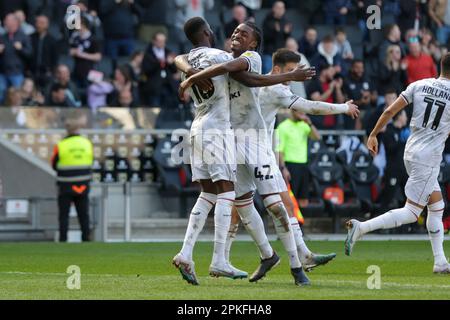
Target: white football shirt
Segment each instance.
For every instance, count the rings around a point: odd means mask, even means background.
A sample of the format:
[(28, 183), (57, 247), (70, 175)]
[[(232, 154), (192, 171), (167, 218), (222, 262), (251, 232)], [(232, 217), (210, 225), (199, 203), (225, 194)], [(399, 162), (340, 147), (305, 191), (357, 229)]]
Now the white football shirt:
[[(216, 129), (223, 131), (231, 129), (230, 118), (230, 108), (229, 91), (228, 74), (211, 78), (214, 88), (210, 91), (204, 92), (194, 85), (188, 90), (194, 102), (195, 108), (195, 117), (191, 127), (191, 136), (198, 134), (203, 130)], [(213, 65), (233, 60), (227, 52), (213, 48), (204, 47), (200, 47), (191, 50), (188, 56), (188, 61), (191, 66), (196, 69), (205, 69)]]
[(410, 125), (411, 129), (411, 134), (407, 142), (405, 149), (404, 159), (409, 161), (416, 162), (431, 167), (439, 166), (441, 161), (447, 138), (450, 133), (450, 79), (440, 78), (438, 79), (430, 78), (417, 81), (409, 85), (400, 95), (409, 103), (413, 103), (413, 112)]
[[(231, 123), (234, 129), (262, 129), (266, 129), (259, 102), (259, 98), (260, 88), (251, 88), (246, 86), (235, 80), (230, 78), (230, 90), (231, 112)], [(261, 74), (262, 64), (261, 57), (257, 52), (251, 51), (245, 51), (240, 57), (247, 59), (249, 65), (248, 72)]]

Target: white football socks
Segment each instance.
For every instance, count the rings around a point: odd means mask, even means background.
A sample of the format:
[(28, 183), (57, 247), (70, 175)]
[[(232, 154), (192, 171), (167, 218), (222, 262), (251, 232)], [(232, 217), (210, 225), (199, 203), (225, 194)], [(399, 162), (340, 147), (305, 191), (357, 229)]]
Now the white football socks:
[(301, 264), (298, 255), (296, 243), (294, 237), (290, 223), (288, 214), (280, 196), (277, 194), (264, 198), (264, 204), (272, 218), (275, 226), (276, 231), (284, 247), (288, 254), (291, 268), (300, 268)]
[(256, 244), (259, 250), (262, 259), (267, 259), (273, 256), (273, 250), (266, 235), (263, 222), (259, 214), (254, 205), (253, 201), (253, 197), (248, 199), (238, 200), (235, 201), (235, 205), (244, 226)]
[(433, 253), (435, 265), (439, 265), (446, 264), (447, 262), (443, 248), (444, 234), (444, 230), (442, 218), (445, 205), (442, 200), (427, 206), (428, 210), (428, 215), (427, 219), (426, 224)]
[(182, 255), (189, 260), (192, 260), (192, 253), (199, 234), (203, 228), (209, 212), (210, 212), (216, 201), (216, 195), (211, 193), (201, 192), (190, 214), (189, 221), (181, 251)]
[(398, 227), (405, 224), (409, 224), (417, 221), (418, 218), (423, 210), (423, 209), (406, 202), (405, 207), (393, 210), (391, 210), (386, 213), (374, 218), (364, 222), (360, 223), (360, 229), (361, 235), (380, 229), (388, 229)]
[(309, 249), (304, 241), (303, 236), (303, 234), (299, 223), (296, 217), (292, 217), (290, 218), (291, 228), (293, 232), (296, 245), (298, 254), (301, 261), (307, 259), (312, 253)]
[(230, 191), (232, 192), (227, 192), (218, 194), (215, 208), (214, 213), (215, 230), (214, 239), (214, 248), (212, 260), (213, 265), (220, 265), (226, 262), (225, 257), (225, 245), (227, 236), (231, 221), (231, 215), (232, 209), (235, 199), (235, 191)]
[(227, 262), (230, 262), (230, 253), (232, 244), (236, 237), (239, 227), (239, 223), (234, 224), (232, 223), (231, 222), (230, 227), (227, 236), (225, 248), (225, 258)]

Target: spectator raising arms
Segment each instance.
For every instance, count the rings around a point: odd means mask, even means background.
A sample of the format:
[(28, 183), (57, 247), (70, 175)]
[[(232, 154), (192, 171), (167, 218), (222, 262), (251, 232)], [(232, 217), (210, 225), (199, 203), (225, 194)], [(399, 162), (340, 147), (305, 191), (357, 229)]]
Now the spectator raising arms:
[[(306, 88), (307, 94), (309, 99), (315, 101), (321, 101), (331, 103), (345, 103), (345, 98), (342, 90), (343, 84), (342, 78), (335, 78), (336, 74), (335, 68), (331, 65), (325, 63), (319, 66), (319, 76), (309, 82)], [(327, 115), (325, 116), (311, 116), (312, 120), (319, 129), (336, 129), (337, 126), (336, 115)]]
[(88, 76), (90, 70), (94, 69), (95, 63), (100, 61), (102, 57), (101, 51), (97, 41), (89, 29), (89, 22), (85, 17), (81, 17), (81, 26), (80, 30), (73, 33), (70, 40), (70, 55), (74, 57), (75, 61), (75, 68), (74, 77), (79, 88), (86, 88), (88, 84), (87, 76)]
[(37, 90), (37, 89), (33, 80), (33, 79), (29, 78), (25, 78), (21, 90), (22, 99), (24, 107), (25, 106), (40, 106), (44, 104), (45, 100), (45, 99), (41, 92)]
[(380, 45), (378, 49), (378, 55), (380, 64), (384, 63), (386, 56), (387, 48), (392, 45), (398, 45), (400, 48), (402, 57), (406, 56), (406, 48), (405, 44), (401, 40), (401, 32), (397, 24), (389, 24), (384, 27), (384, 34), (385, 38)]
[(264, 51), (263, 49), (263, 64), (262, 68), (263, 73), (269, 72), (272, 67), (272, 54), (278, 49), (284, 47), (286, 40), (290, 35), (292, 30), (292, 24), (286, 19), (285, 14), (286, 10), (285, 5), (283, 1), (277, 1), (272, 5), (272, 10), (266, 17), (263, 23)]
[(22, 85), (24, 78), (25, 67), (32, 55), (32, 48), (30, 40), (20, 29), (20, 22), (14, 14), (7, 14), (4, 20), (4, 25), (6, 32), (0, 39), (0, 103), (4, 101), (5, 92), (8, 87), (12, 86), (18, 88)]
[(406, 84), (406, 64), (401, 62), (401, 48), (397, 45), (392, 45), (387, 48), (386, 59), (384, 63), (380, 65), (378, 76), (379, 82), (378, 86), (378, 90), (381, 95), (384, 95), (388, 89), (394, 89), (397, 94), (399, 94), (403, 91)]
[(121, 66), (115, 70), (113, 84), (113, 90), (108, 96), (107, 100), (109, 105), (114, 106), (121, 106), (132, 107), (137, 104), (136, 93), (136, 88), (129, 73), (127, 66)]

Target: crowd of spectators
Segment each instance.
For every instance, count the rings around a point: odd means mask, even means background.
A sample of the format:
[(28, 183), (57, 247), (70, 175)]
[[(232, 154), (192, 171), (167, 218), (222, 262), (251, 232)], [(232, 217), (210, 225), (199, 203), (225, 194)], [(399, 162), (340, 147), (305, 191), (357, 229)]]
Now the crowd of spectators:
[[(289, 47), (302, 55), (302, 64), (314, 66), (318, 76), (305, 84), (293, 84), (292, 90), (308, 99), (339, 103), (352, 99), (362, 108), (362, 116), (356, 122), (341, 116), (311, 117), (312, 121), (320, 129), (371, 129), (371, 120), (385, 105), (386, 96), (394, 92), (398, 94), (411, 82), (424, 78), (437, 76), (439, 59), (447, 50), (450, 33), (450, 1), (428, 0), (307, 0), (301, 1), (247, 0), (22, 0), (18, 1), (1, 1), (0, 9), (0, 105), (16, 104), (35, 106), (43, 105), (76, 107), (87, 106), (94, 109), (105, 106), (177, 108), (181, 103), (177, 97), (177, 85), (181, 78), (173, 62), (176, 55), (188, 51), (190, 47), (182, 31), (183, 23), (192, 16), (205, 16), (211, 12), (219, 13), (221, 25), (214, 27), (219, 41), (218, 46), (228, 50), (232, 31), (241, 22), (255, 17), (262, 8), (267, 15), (258, 21), (263, 33), (264, 44), (261, 51), (264, 73), (271, 69), (271, 54), (280, 47)], [(382, 14), (388, 14), (395, 19), (382, 26), (383, 37), (376, 43), (366, 25), (367, 9), (371, 4), (380, 6)], [(348, 26), (356, 27), (358, 45), (363, 47), (362, 52), (355, 52), (354, 44), (348, 40)], [(298, 21), (291, 21), (288, 11), (301, 13), (303, 30), (293, 30), (299, 26)], [(69, 27), (77, 13), (81, 13), (80, 26), (76, 29)], [(318, 29), (328, 25), (329, 34), (321, 34)]]
[[(293, 90), (313, 100), (341, 102), (347, 99), (354, 99), (365, 112), (361, 120), (354, 122), (338, 117), (312, 118), (319, 128), (365, 128), (365, 120), (383, 104), (385, 92), (394, 90), (398, 94), (408, 84), (421, 78), (437, 76), (439, 57), (446, 51), (450, 31), (450, 6), (447, 1), (344, 0), (301, 1), (221, 0), (113, 0), (47, 0), (33, 1), (23, 0), (2, 2), (0, 6), (1, 29), (0, 48), (0, 103), (7, 106), (12, 88), (21, 91), (23, 105), (88, 106), (95, 109), (104, 105), (127, 106), (157, 106), (167, 108), (177, 107), (180, 102), (176, 97), (177, 86), (180, 76), (174, 65), (174, 56), (188, 50), (189, 46), (181, 30), (185, 20), (193, 16), (204, 16), (213, 10), (223, 13), (229, 11), (228, 17), (217, 31), (225, 49), (229, 49), (229, 38), (236, 25), (248, 19), (255, 19), (255, 14), (262, 8), (267, 8), (267, 15), (260, 23), (264, 39), (262, 54), (264, 73), (271, 69), (271, 54), (280, 47), (290, 47), (302, 54), (302, 63), (316, 67), (318, 76), (312, 81)], [(371, 32), (366, 28), (367, 7), (373, 4), (381, 6), (383, 13), (388, 12), (398, 19), (383, 27), (384, 37), (380, 43), (356, 57), (346, 33), (345, 25), (358, 25), (362, 43), (370, 43)], [(288, 19), (287, 10), (302, 12), (308, 24), (298, 38), (294, 37), (294, 21)], [(75, 30), (67, 26), (77, 11), (66, 10), (69, 5), (76, 5), (81, 13), (80, 29)], [(316, 25), (329, 25), (334, 32), (320, 37)], [(104, 62), (111, 62), (112, 67), (105, 73)], [(366, 70), (369, 62), (372, 74)]]

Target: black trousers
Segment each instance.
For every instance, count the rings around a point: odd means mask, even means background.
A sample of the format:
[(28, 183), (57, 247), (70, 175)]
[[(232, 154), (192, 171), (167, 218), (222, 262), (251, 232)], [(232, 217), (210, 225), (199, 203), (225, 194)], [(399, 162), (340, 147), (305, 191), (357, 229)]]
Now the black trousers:
[(290, 180), (291, 188), (293, 193), (297, 199), (309, 199), (309, 172), (307, 163), (295, 163), (285, 162), (285, 164), (290, 173), (291, 177), (291, 182)]
[[(90, 241), (89, 206), (89, 186), (84, 184), (76, 184), (74, 189), (72, 185), (60, 185), (59, 188), (58, 200), (59, 216), (59, 242), (67, 242), (67, 234), (69, 226), (69, 215), (72, 202), (75, 206), (82, 234), (82, 241)], [(78, 192), (83, 189), (83, 192)], [(84, 189), (83, 186), (87, 186)]]

